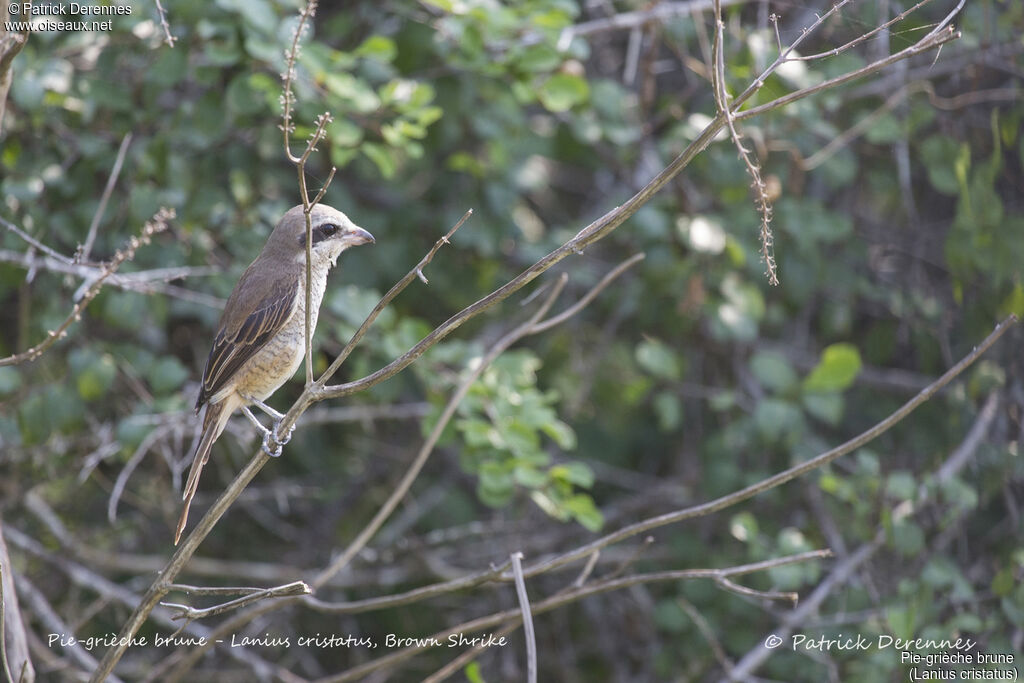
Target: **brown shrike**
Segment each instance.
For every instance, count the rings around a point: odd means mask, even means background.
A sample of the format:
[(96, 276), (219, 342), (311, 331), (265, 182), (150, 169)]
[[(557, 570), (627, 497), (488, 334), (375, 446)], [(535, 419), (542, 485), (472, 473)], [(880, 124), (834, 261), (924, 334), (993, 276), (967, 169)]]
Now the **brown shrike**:
[[(184, 505), (175, 535), (176, 546), (186, 524), (190, 505), (197, 490), (199, 478), (213, 445), (236, 409), (241, 409), (264, 435), (264, 450), (275, 457), (291, 434), (278, 437), (277, 426), (283, 415), (262, 403), (293, 375), (305, 357), (306, 255), (306, 224), (302, 205), (286, 212), (271, 234), (263, 250), (242, 275), (227, 302), (204, 371), (196, 412), (206, 403), (201, 436), (183, 494)], [(315, 328), (329, 273), (341, 252), (349, 247), (374, 242), (374, 237), (336, 209), (318, 203), (311, 211), (312, 239), (311, 262), (311, 334)], [(248, 405), (256, 405), (273, 418), (275, 423), (273, 430), (265, 428), (250, 411)], [(270, 438), (278, 444), (275, 451), (270, 450)]]

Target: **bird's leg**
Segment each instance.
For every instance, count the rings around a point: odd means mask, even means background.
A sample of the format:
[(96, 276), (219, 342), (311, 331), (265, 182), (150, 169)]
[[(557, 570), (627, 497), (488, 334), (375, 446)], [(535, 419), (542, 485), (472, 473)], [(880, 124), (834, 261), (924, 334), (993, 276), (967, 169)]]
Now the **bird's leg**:
[(274, 419), (275, 422), (279, 422), (283, 419), (284, 414), (277, 411), (262, 401), (251, 397), (244, 397), (247, 401), (259, 408), (265, 413)]
[[(247, 401), (261, 409), (273, 419), (274, 423), (272, 429), (265, 428), (246, 406), (242, 408), (248, 418), (256, 425), (263, 435), (263, 449), (270, 457), (280, 457), (282, 446), (290, 441), (294, 428), (293, 424), (285, 436), (279, 435), (278, 429), (284, 414), (277, 411), (262, 401), (251, 397), (243, 397)], [(270, 447), (271, 440), (275, 445), (274, 449)]]
[[(281, 443), (274, 438), (274, 432), (262, 425), (258, 419), (247, 406), (242, 406), (241, 411), (263, 435), (262, 448), (270, 457), (278, 457), (281, 453)], [(276, 444), (276, 448), (270, 448), (270, 442), (273, 438)]]

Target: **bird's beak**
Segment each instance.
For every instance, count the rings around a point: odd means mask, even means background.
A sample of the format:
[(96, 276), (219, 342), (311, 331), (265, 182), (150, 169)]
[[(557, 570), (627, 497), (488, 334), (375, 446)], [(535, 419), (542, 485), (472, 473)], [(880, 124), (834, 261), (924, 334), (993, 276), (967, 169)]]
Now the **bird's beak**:
[(370, 243), (375, 243), (375, 239), (372, 234), (365, 230), (354, 225), (353, 227), (346, 236), (346, 240), (351, 245), (355, 246)]

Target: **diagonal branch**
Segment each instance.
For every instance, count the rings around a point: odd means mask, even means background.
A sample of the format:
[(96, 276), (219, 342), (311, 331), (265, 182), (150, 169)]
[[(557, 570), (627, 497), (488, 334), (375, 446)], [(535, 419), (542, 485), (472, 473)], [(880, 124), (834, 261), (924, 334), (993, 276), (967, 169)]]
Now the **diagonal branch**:
[[(427, 350), (463, 324), (500, 302), (570, 255), (582, 253), (585, 248), (607, 236), (635, 213), (702, 152), (727, 123), (726, 113), (720, 112), (679, 156), (630, 199), (593, 222), (571, 239), (542, 258), (509, 282), (449, 318), (404, 354), (379, 370), (361, 379), (342, 384), (324, 386), (316, 399), (335, 398), (357, 393), (391, 378), (406, 368)], [(740, 113), (739, 108), (759, 90), (765, 79), (783, 63), (785, 59), (830, 13), (824, 15), (808, 29), (742, 93), (734, 100), (730, 108), (734, 121), (741, 121), (773, 110), (822, 91), (876, 72), (892, 64), (936, 48), (960, 36), (947, 25), (966, 0), (962, 0), (952, 12), (919, 42), (899, 52), (820, 84), (799, 90)]]
[(423, 269), (430, 264), (436, 254), (442, 246), (448, 245), (455, 232), (459, 229), (472, 214), (473, 210), (469, 209), (445, 235), (438, 239), (428, 253), (421, 259), (419, 263), (391, 288), (379, 301), (329, 367), (316, 382), (318, 388), (323, 386), (337, 371), (361, 340), (383, 310), (417, 277), (426, 283), (426, 279), (423, 273)]
[[(958, 376), (972, 364), (1017, 323), (1017, 317), (1011, 314), (995, 328), (981, 343), (949, 370), (894, 412), (880, 422), (856, 437), (830, 450), (745, 488), (705, 503), (651, 518), (628, 526), (567, 553), (535, 564), (524, 571), (527, 577), (534, 576), (586, 557), (597, 550), (658, 527), (710, 514), (729, 507), (770, 489), (777, 487), (859, 448), (892, 428)], [(506, 573), (502, 578), (506, 580), (512, 579)]]

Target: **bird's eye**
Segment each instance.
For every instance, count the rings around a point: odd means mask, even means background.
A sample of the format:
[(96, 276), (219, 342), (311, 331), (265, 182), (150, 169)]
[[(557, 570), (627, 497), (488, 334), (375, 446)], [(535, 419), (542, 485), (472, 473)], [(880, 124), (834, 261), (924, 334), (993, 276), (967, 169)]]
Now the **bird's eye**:
[(330, 223), (328, 223), (321, 226), (321, 231), (326, 237), (330, 237), (336, 234), (340, 229), (338, 225)]

